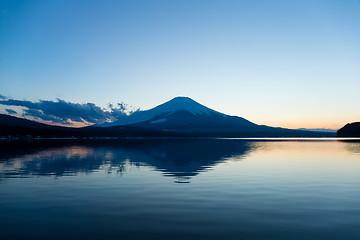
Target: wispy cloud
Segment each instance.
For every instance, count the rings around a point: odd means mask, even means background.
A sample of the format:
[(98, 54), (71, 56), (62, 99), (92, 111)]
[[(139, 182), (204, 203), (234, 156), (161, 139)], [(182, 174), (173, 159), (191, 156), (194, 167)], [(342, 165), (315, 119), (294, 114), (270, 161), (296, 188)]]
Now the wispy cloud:
[(8, 114), (17, 114), (17, 112), (15, 110), (11, 109), (5, 109)]
[[(126, 116), (129, 106), (123, 103), (119, 103), (116, 105), (110, 104), (107, 109), (99, 107), (93, 103), (74, 103), (59, 99), (55, 101), (44, 100), (34, 101), (20, 100), (8, 98), (4, 96), (0, 95), (0, 105), (23, 107), (23, 116), (42, 120), (57, 124), (70, 125), (74, 122), (78, 122), (88, 124), (102, 123), (106, 121), (113, 121)], [(12, 109), (5, 109), (10, 114), (16, 114), (16, 111)]]

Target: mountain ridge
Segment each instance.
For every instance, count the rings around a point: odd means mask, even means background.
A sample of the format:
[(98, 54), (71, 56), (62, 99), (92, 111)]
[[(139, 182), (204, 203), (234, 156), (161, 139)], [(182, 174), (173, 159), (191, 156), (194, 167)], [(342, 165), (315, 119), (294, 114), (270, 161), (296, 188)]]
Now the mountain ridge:
[(260, 137), (330, 137), (336, 135), (332, 133), (308, 131), (279, 128), (256, 124), (241, 117), (227, 115), (209, 108), (187, 97), (176, 97), (149, 110), (139, 111), (118, 120), (110, 124), (101, 126), (96, 125), (80, 128), (52, 126), (6, 115), (0, 115), (0, 136), (17, 136), (64, 137), (166, 137)]
[(140, 110), (133, 113), (129, 115), (123, 116), (119, 119), (113, 122), (108, 122), (101, 124), (94, 125), (101, 127), (106, 127), (133, 124), (139, 122), (145, 121), (155, 117), (158, 115), (175, 111), (180, 110), (185, 110), (190, 112), (194, 114), (218, 114), (225, 115), (221, 113), (211, 109), (199, 103), (188, 97), (178, 96), (168, 101), (150, 109), (146, 110)]
[[(142, 122), (145, 122), (151, 119), (155, 122), (159, 115), (169, 114), (167, 116), (179, 111), (184, 111), (188, 112), (197, 117), (202, 116), (213, 116), (226, 118), (229, 117), (234, 117), (217, 111), (207, 107), (199, 103), (188, 97), (179, 96), (157, 106), (147, 110), (143, 110), (135, 112), (127, 116), (121, 117), (120, 119), (110, 123), (105, 123), (94, 126), (104, 127), (124, 125), (130, 125)], [(241, 117), (238, 118), (250, 123), (251, 122)]]

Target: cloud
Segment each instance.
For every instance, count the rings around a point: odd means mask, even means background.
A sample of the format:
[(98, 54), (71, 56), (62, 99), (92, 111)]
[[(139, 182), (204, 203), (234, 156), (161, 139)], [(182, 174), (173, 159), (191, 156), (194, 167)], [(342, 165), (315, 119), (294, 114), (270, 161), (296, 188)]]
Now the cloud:
[(63, 119), (63, 118), (52, 115), (48, 115), (44, 114), (41, 110), (31, 109), (27, 109), (24, 113), (23, 115), (25, 116), (29, 116), (46, 121), (49, 121), (53, 123), (56, 123), (64, 125), (71, 125), (71, 124), (67, 119)]
[[(23, 116), (28, 116), (45, 121), (66, 125), (70, 125), (72, 122), (91, 123), (89, 124), (101, 123), (108, 121), (114, 121), (122, 117), (126, 116), (126, 112), (128, 111), (128, 105), (119, 102), (116, 106), (110, 104), (108, 109), (101, 108), (93, 103), (81, 103), (83, 104), (68, 102), (59, 98), (57, 101), (40, 100), (35, 102), (31, 101), (23, 100), (9, 99), (0, 95), (0, 104), (8, 106), (13, 106), (24, 107)], [(11, 109), (6, 109), (7, 112), (12, 111), (17, 112)]]
[(17, 112), (15, 110), (11, 109), (5, 109), (8, 114), (17, 114)]

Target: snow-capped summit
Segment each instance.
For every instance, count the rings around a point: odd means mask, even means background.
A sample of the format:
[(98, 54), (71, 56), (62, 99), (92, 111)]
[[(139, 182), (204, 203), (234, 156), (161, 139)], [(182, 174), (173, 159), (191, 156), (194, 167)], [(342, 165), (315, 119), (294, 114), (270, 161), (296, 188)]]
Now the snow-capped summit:
[(211, 109), (199, 103), (188, 97), (175, 97), (169, 101), (162, 104), (150, 110), (157, 113), (158, 114), (169, 112), (173, 112), (181, 110), (189, 112), (195, 115), (199, 115), (208, 114), (206, 115), (218, 114), (225, 115), (221, 113)]
[[(182, 111), (187, 112), (195, 116), (208, 115), (208, 116), (213, 115), (217, 115), (221, 116), (226, 117), (226, 115), (211, 109), (199, 103), (188, 97), (176, 97), (172, 99), (151, 109), (147, 110), (138, 111), (128, 116), (125, 116), (122, 118), (110, 123), (105, 123), (100, 126), (106, 127), (111, 126), (126, 125), (133, 124), (149, 120), (154, 118), (160, 115), (164, 115), (164, 114), (168, 116), (178, 111)], [(161, 122), (165, 120), (161, 120)]]

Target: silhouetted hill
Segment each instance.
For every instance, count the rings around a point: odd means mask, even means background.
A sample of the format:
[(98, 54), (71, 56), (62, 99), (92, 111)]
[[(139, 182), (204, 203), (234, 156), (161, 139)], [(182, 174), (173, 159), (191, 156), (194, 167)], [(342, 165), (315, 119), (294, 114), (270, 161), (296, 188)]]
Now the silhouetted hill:
[(353, 123), (349, 123), (347, 124), (343, 127), (337, 131), (337, 136), (340, 137), (360, 137), (360, 122), (355, 122)]
[(17, 136), (19, 137), (28, 136), (57, 137), (71, 137), (74, 133), (78, 131), (76, 128), (68, 128), (64, 127), (52, 126), (45, 124), (25, 119), (15, 117), (3, 114), (0, 114), (0, 136)]
[(5, 126), (10, 127), (20, 127), (39, 128), (48, 128), (52, 126), (25, 119), (11, 116), (10, 115), (0, 114), (0, 126), (5, 127)]
[(34, 137), (55, 138), (53, 137), (67, 138), (76, 137), (80, 138), (89, 137), (127, 137), (156, 136), (158, 133), (158, 131), (150, 129), (145, 129), (137, 127), (126, 126), (108, 127), (109, 128), (91, 127), (77, 128), (53, 126), (25, 119), (15, 117), (3, 114), (0, 114), (0, 136), (27, 137)]

